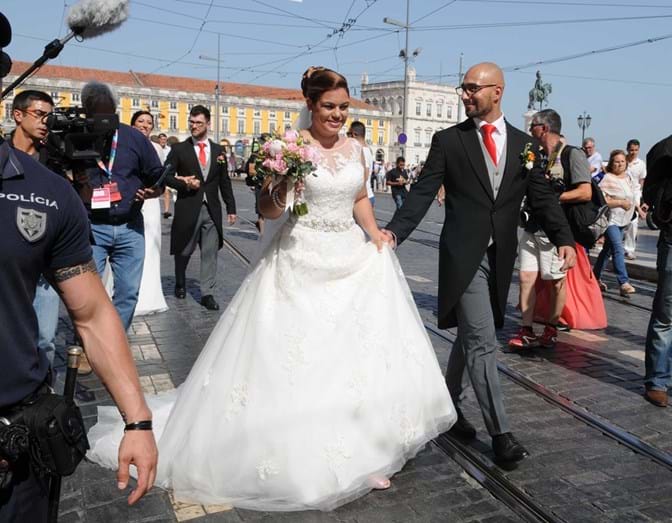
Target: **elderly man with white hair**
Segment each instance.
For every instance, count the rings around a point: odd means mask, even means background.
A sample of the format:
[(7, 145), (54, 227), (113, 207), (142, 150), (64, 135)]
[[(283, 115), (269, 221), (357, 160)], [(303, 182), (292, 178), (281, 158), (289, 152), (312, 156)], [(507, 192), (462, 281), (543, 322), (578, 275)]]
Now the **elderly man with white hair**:
[[(144, 199), (158, 196), (161, 191), (147, 188), (160, 178), (162, 167), (157, 154), (149, 139), (130, 126), (120, 123), (104, 154), (95, 167), (87, 169), (85, 180), (86, 188), (84, 202), (89, 212), (93, 241), (93, 256), (98, 272), (102, 276), (108, 258), (110, 263), (114, 279), (114, 289), (113, 302), (126, 329), (130, 326), (137, 302), (144, 260), (144, 227), (141, 209)], [(81, 94), (82, 105), (88, 116), (99, 114), (116, 114), (116, 98), (108, 85), (91, 81), (83, 87)]]

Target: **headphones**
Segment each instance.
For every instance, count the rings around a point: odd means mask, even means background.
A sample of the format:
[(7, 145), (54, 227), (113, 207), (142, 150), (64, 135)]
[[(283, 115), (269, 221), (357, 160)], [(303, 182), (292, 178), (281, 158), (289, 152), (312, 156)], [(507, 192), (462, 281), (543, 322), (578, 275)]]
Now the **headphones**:
[(10, 44), (12, 36), (11, 26), (7, 18), (0, 12), (0, 78), (4, 77), (10, 72), (12, 65), (12, 61), (8, 54), (2, 51), (2, 49)]

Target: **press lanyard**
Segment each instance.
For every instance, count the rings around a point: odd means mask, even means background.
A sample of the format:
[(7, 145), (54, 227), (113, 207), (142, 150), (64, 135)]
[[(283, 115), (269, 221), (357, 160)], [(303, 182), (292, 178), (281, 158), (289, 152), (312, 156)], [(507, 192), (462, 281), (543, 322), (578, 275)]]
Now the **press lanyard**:
[(99, 158), (97, 161), (98, 167), (102, 170), (107, 174), (108, 178), (111, 183), (112, 175), (112, 171), (114, 163), (116, 156), (117, 147), (118, 143), (118, 130), (116, 130), (112, 140), (110, 154), (110, 158), (107, 167)]

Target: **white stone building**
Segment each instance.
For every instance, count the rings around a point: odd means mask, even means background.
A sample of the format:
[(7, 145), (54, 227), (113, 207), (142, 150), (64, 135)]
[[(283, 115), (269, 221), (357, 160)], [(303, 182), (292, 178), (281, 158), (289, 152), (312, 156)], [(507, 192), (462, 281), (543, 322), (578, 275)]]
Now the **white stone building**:
[[(457, 124), (459, 99), (454, 86), (417, 81), (415, 71), (409, 67), (408, 76), (408, 98), (406, 124), (407, 141), (404, 153), (408, 164), (413, 165), (425, 160), (428, 153), (432, 137), (435, 132)], [(396, 140), (403, 127), (402, 122), (404, 87), (403, 80), (387, 82), (369, 83), (367, 74), (362, 77), (361, 97), (364, 101), (389, 113), (391, 134), (388, 149), (372, 146), (377, 157), (384, 157), (385, 161), (393, 161), (404, 149)]]

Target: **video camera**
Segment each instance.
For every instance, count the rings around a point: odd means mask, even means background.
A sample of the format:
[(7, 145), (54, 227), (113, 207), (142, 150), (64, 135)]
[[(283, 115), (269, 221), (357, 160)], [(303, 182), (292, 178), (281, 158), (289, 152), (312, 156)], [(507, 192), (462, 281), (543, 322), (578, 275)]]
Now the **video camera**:
[(110, 146), (112, 138), (119, 125), (119, 117), (115, 114), (101, 114), (87, 115), (82, 107), (56, 108), (47, 118), (46, 124), (49, 130), (46, 144), (48, 152), (48, 164), (53, 167), (58, 167), (61, 172), (80, 169), (94, 165), (96, 161), (104, 157)]

